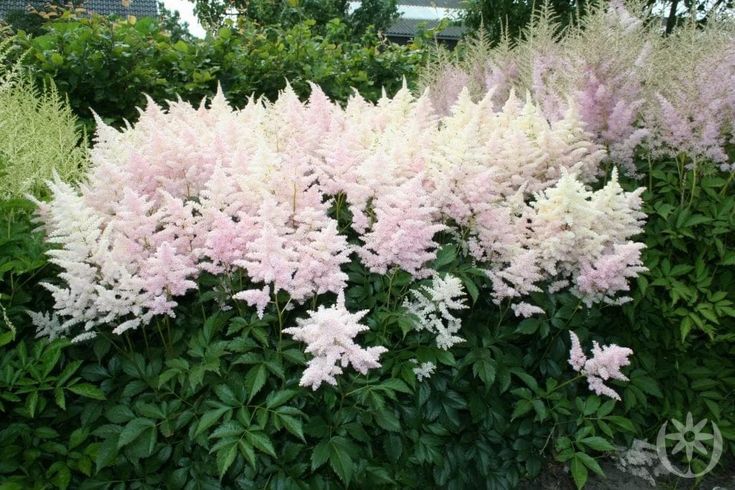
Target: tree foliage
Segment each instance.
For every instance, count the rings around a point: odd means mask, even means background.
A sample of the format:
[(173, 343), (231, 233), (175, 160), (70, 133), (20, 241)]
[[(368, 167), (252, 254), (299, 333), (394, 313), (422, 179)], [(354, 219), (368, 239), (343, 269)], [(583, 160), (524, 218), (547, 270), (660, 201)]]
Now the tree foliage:
[(279, 26), (287, 28), (308, 19), (316, 20), (317, 25), (322, 26), (332, 19), (340, 19), (357, 34), (363, 33), (371, 26), (380, 31), (386, 29), (397, 18), (396, 0), (370, 0), (362, 2), (360, 6), (351, 12), (348, 0), (189, 0), (195, 4), (195, 11), (201, 22), (211, 29), (215, 29), (223, 24), (227, 18), (234, 18), (236, 23), (251, 21), (263, 26)]

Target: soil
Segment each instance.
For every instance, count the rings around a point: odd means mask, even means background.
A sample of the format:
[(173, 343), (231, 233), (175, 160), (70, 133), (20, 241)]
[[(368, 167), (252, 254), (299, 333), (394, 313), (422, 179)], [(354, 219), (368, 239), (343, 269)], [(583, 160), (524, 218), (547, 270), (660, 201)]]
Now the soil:
[[(667, 490), (735, 490), (735, 467), (714, 474), (708, 475), (698, 483), (694, 480), (668, 477), (662, 477), (657, 479), (655, 487), (646, 481), (630, 474), (620, 471), (614, 464), (600, 462), (606, 477), (602, 478), (592, 474), (585, 489), (592, 490), (651, 490), (655, 488)], [(576, 490), (571, 477), (563, 466), (552, 466), (533, 482), (526, 482), (521, 486), (521, 490)]]

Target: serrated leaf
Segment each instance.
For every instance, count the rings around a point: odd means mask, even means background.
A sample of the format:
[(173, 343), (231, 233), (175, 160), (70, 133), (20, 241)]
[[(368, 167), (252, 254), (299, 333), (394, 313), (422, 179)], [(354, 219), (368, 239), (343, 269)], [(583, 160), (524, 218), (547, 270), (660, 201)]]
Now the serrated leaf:
[(63, 410), (67, 409), (66, 408), (65, 400), (65, 396), (64, 392), (62, 388), (56, 388), (54, 391), (54, 399), (56, 404)]
[(118, 436), (114, 435), (101, 443), (97, 449), (97, 452), (95, 460), (96, 468), (97, 472), (113, 463), (117, 457), (118, 451)]
[(126, 405), (116, 405), (105, 412), (105, 417), (111, 422), (116, 424), (120, 424), (125, 423), (135, 418), (135, 413)]
[(528, 400), (519, 400), (516, 404), (511, 416), (511, 420), (514, 420), (528, 413), (533, 407), (532, 402)]
[(407, 394), (413, 394), (413, 390), (403, 381), (397, 378), (390, 378), (379, 385), (375, 388), (383, 389), (387, 389), (400, 392)]
[(598, 475), (604, 477), (604, 473), (602, 469), (595, 459), (587, 454), (580, 452), (576, 452), (575, 457), (580, 459), (580, 460), (587, 468), (591, 470)]
[(329, 440), (323, 440), (315, 446), (311, 454), (311, 467), (312, 471), (317, 469), (327, 462), (329, 455)]
[(269, 437), (265, 433), (261, 432), (251, 431), (246, 433), (246, 437), (247, 441), (251, 444), (257, 449), (275, 458), (277, 457), (271, 441)]
[(245, 386), (249, 394), (248, 402), (252, 401), (252, 400), (263, 387), (267, 378), (267, 369), (262, 363), (250, 369), (245, 379)]
[(635, 428), (631, 420), (621, 416), (608, 416), (604, 419), (616, 425), (621, 428), (627, 432), (632, 433), (636, 432)]
[(136, 439), (147, 429), (152, 427), (155, 428), (156, 426), (155, 422), (146, 418), (137, 418), (128, 422), (119, 435), (118, 444), (118, 449), (119, 449), (131, 443)]
[(98, 388), (88, 383), (82, 383), (71, 386), (67, 389), (72, 392), (81, 396), (98, 400), (106, 400), (105, 394)]
[(329, 462), (331, 467), (340, 479), (344, 482), (346, 486), (349, 486), (353, 474), (354, 464), (348, 454), (336, 444), (330, 442), (329, 447)]
[(305, 442), (305, 439), (303, 433), (303, 426), (302, 422), (297, 418), (289, 415), (281, 414), (277, 414), (278, 418), (287, 431), (296, 436), (300, 439)]
[(401, 428), (400, 421), (391, 410), (386, 408), (378, 411), (374, 414), (374, 418), (378, 426), (388, 431), (393, 432), (400, 432)]
[(278, 407), (286, 403), (291, 399), (299, 393), (295, 390), (279, 390), (281, 391), (271, 392), (266, 399), (266, 406), (271, 409)]
[(226, 472), (234, 461), (237, 454), (238, 448), (237, 442), (233, 444), (226, 448), (222, 449), (217, 452), (216, 459), (217, 466), (220, 480), (221, 480)]
[(202, 433), (213, 425), (227, 412), (232, 409), (229, 407), (221, 407), (205, 412), (199, 420), (197, 427), (194, 433), (193, 437), (198, 437)]
[(579, 442), (594, 450), (604, 452), (614, 451), (615, 448), (610, 442), (603, 438), (598, 436), (592, 436), (581, 439)]
[(232, 407), (240, 406), (240, 404), (232, 391), (226, 384), (221, 384), (214, 387), (214, 391), (217, 396), (223, 403)]
[(660, 398), (664, 396), (655, 380), (648, 376), (642, 375), (644, 376), (638, 376), (631, 379), (631, 384), (637, 387), (647, 394)]
[(401, 456), (403, 449), (401, 438), (395, 434), (390, 434), (384, 438), (383, 447), (390, 461), (394, 463), (397, 463)]
[(219, 426), (210, 434), (209, 438), (221, 438), (233, 436), (238, 436), (244, 433), (245, 429), (239, 422), (234, 420), (231, 420)]
[(255, 470), (257, 462), (255, 453), (253, 447), (244, 440), (240, 439), (238, 445), (240, 452), (252, 467)]
[(571, 461), (570, 468), (573, 479), (578, 489), (582, 489), (586, 483), (588, 478), (588, 473), (587, 468), (582, 461), (578, 456), (578, 452)]

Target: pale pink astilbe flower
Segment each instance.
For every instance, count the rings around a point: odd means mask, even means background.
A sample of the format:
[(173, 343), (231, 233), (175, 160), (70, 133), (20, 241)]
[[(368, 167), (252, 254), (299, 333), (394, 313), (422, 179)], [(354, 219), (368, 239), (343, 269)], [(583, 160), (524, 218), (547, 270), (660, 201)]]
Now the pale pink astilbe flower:
[(170, 297), (183, 296), (187, 291), (198, 288), (196, 283), (189, 278), (197, 276), (198, 270), (189, 256), (178, 254), (173, 246), (167, 242), (163, 242), (156, 250), (142, 265), (139, 273), (143, 283), (143, 289), (153, 296), (148, 303), (149, 312), (153, 315), (165, 314), (174, 317), (173, 308), (177, 305), (176, 301), (171, 301)]
[(533, 239), (533, 248), (537, 250), (540, 268), (548, 275), (565, 275), (573, 271), (580, 257), (595, 256), (600, 253), (602, 246), (592, 230), (592, 222), (598, 218), (599, 211), (590, 208), (589, 201), (593, 193), (571, 175), (565, 173), (556, 185), (539, 194), (531, 204), (535, 212), (530, 223)]
[(493, 92), (492, 97), (494, 110), (498, 110), (505, 103), (514, 87), (518, 87), (520, 74), (518, 60), (516, 60), (510, 39), (506, 35), (487, 55), (487, 59), (484, 63), (480, 62), (476, 63), (477, 69), (482, 69), (483, 75), (483, 87), (486, 92)]
[(233, 299), (245, 301), (249, 305), (256, 308), (256, 311), (259, 318), (262, 319), (266, 307), (269, 303), (271, 298), (270, 287), (267, 285), (260, 289), (252, 289), (239, 292), (233, 295)]
[(694, 162), (708, 161), (723, 165), (725, 169), (729, 169), (726, 145), (735, 135), (735, 53), (735, 40), (732, 29), (725, 28), (713, 19), (704, 29), (691, 23), (676, 30), (654, 57), (653, 66), (656, 72), (650, 83), (651, 87), (646, 113), (646, 124), (652, 129), (653, 135), (650, 147), (654, 155), (677, 156), (684, 153)]
[(569, 363), (574, 370), (586, 376), (590, 390), (599, 395), (604, 395), (620, 401), (620, 395), (604, 383), (611, 379), (623, 381), (628, 381), (627, 377), (621, 372), (621, 368), (630, 364), (629, 357), (634, 353), (631, 349), (619, 346), (615, 344), (600, 347), (597, 342), (593, 341), (592, 357), (588, 359), (582, 350), (577, 334), (570, 331), (572, 345), (570, 351)]
[(544, 135), (547, 139), (542, 147), (546, 149), (550, 160), (557, 163), (548, 169), (544, 175), (546, 180), (554, 182), (560, 178), (562, 169), (577, 175), (577, 178), (584, 182), (592, 182), (598, 179), (600, 175), (600, 164), (606, 158), (606, 153), (603, 147), (597, 143), (585, 129), (584, 124), (578, 113), (576, 104), (569, 103), (562, 117), (551, 123), (549, 132)]
[[(208, 107), (204, 103), (196, 109), (179, 100), (166, 111), (150, 102), (136, 126), (117, 131), (100, 124), (89, 180), (79, 192), (60, 186), (43, 215), (50, 238), (61, 247), (51, 253), (63, 258), (62, 286), (52, 286), (63, 331), (81, 323), (86, 331), (111, 323), (116, 333), (148, 323), (156, 314), (173, 315), (177, 299), (193, 287), (199, 272), (230, 273), (238, 267), (246, 268), (250, 281), (288, 292), (297, 303), (317, 294), (342, 291), (348, 277), (340, 270), (353, 250), (337, 229), (337, 223), (327, 216), (328, 204), (316, 184), (315, 162), (317, 149), (339, 111), (315, 91), (308, 107), (304, 107), (293, 94), (283, 93), (281, 103), (267, 104), (251, 100), (242, 111), (232, 111), (220, 91)], [(69, 231), (85, 224), (61, 222), (54, 211), (65, 210), (80, 223), (90, 222), (83, 254), (79, 237)], [(260, 298), (254, 304), (262, 314), (263, 303)]]
[(421, 382), (425, 380), (430, 378), (434, 373), (436, 369), (436, 365), (432, 362), (423, 362), (419, 364), (417, 360), (413, 359), (412, 361), (418, 365), (412, 369), (418, 381)]
[(492, 163), (496, 170), (497, 180), (508, 184), (513, 191), (523, 188), (527, 193), (537, 192), (555, 183), (561, 175), (562, 169), (572, 172), (585, 182), (593, 181), (599, 173), (599, 166), (605, 155), (604, 150), (590, 139), (589, 134), (584, 131), (582, 124), (573, 107), (569, 107), (557, 121), (549, 122), (538, 106), (528, 96), (523, 103), (511, 91), (511, 95), (494, 121), (495, 130), (488, 134), (488, 154), (493, 155)]
[(98, 324), (97, 311), (95, 305), (98, 295), (95, 286), (98, 272), (98, 268), (91, 259), (98, 251), (100, 237), (102, 233), (100, 228), (103, 220), (96, 212), (85, 205), (81, 197), (67, 184), (57, 178), (48, 184), (53, 197), (51, 203), (37, 202), (43, 216), (43, 226), (48, 242), (56, 246), (48, 251), (49, 261), (62, 269), (59, 278), (67, 283), (65, 287), (47, 283), (41, 284), (52, 293), (55, 303), (56, 314), (62, 319), (54, 322), (38, 322), (39, 333), (54, 338), (67, 335), (71, 327), (81, 323), (86, 331)]
[(575, 333), (570, 331), (571, 345), (569, 356), (569, 363), (575, 371), (579, 372), (583, 369), (586, 362), (587, 362), (587, 358), (583, 351), (578, 337)]
[[(626, 298), (614, 298), (617, 292), (628, 290), (627, 281), (645, 270), (642, 266), (640, 255), (643, 245), (630, 240), (642, 230), (644, 216), (640, 211), (642, 189), (627, 193), (620, 187), (615, 171), (606, 186), (594, 193), (569, 174), (564, 171), (560, 180), (553, 186), (536, 195), (535, 200), (518, 211), (518, 222), (515, 243), (499, 247), (488, 272), (493, 284), (493, 299), (497, 303), (506, 299), (516, 301), (544, 287), (551, 293), (571, 285), (571, 291), (590, 305), (596, 301), (621, 302)], [(518, 305), (514, 309), (518, 313), (531, 314), (531, 309)]]
[(337, 385), (336, 376), (342, 373), (344, 368), (349, 365), (362, 374), (366, 374), (369, 369), (380, 367), (379, 356), (388, 350), (382, 346), (363, 348), (354, 342), (354, 338), (361, 332), (370, 329), (359, 321), (367, 314), (367, 309), (353, 314), (347, 310), (344, 303), (344, 295), (340, 291), (336, 305), (326, 308), (322, 305), (315, 311), (310, 311), (308, 318), (297, 320), (297, 326), (284, 329), (284, 332), (307, 344), (306, 351), (314, 356), (308, 363), (300, 382), (300, 386), (310, 386), (314, 391), (324, 382)]
[(614, 244), (623, 244), (633, 237), (641, 233), (645, 219), (645, 214), (641, 211), (642, 205), (641, 195), (645, 189), (639, 188), (630, 192), (625, 192), (619, 182), (617, 170), (614, 169), (606, 185), (601, 189), (593, 193), (590, 199), (590, 213), (596, 215), (597, 219), (591, 222), (591, 230), (604, 240), (604, 245), (608, 248)]
[(655, 43), (637, 15), (627, 9), (623, 3), (618, 1), (593, 7), (580, 26), (573, 28), (561, 42), (572, 68), (561, 75), (557, 88), (574, 99), (586, 128), (595, 140), (608, 148), (611, 161), (623, 167), (634, 176), (633, 153), (649, 134), (647, 129), (640, 127), (641, 113), (645, 100), (644, 90), (647, 64)]
[(582, 264), (580, 272), (576, 279), (576, 287), (577, 293), (588, 306), (598, 302), (619, 304), (632, 300), (626, 296), (614, 298), (615, 294), (621, 291), (629, 291), (628, 279), (637, 277), (641, 273), (649, 270), (643, 264), (640, 255), (645, 244), (630, 242), (625, 244), (614, 244), (612, 252), (600, 256), (595, 263), (588, 263)]
[(357, 250), (359, 256), (372, 272), (384, 274), (391, 266), (399, 267), (417, 277), (425, 277), (430, 274), (425, 264), (435, 258), (438, 244), (434, 239), (435, 234), (445, 229), (445, 225), (438, 223), (435, 217), (437, 209), (432, 206), (428, 195), (422, 184), (422, 174), (419, 175), (395, 188), (391, 192), (377, 197), (374, 204), (375, 221), (370, 230), (360, 237), (365, 244)]
[(470, 76), (463, 70), (459, 67), (452, 65), (447, 65), (435, 78), (431, 87), (431, 100), (438, 113), (442, 115), (446, 115), (450, 113), (452, 107), (456, 102), (462, 90), (468, 87), (470, 80)]
[(487, 272), (493, 284), (493, 300), (498, 305), (502, 300), (520, 298), (541, 290), (537, 284), (545, 277), (538, 264), (537, 252), (533, 250), (524, 250), (507, 259), (507, 263), (501, 263)]
[(340, 268), (341, 264), (348, 262), (351, 250), (343, 235), (338, 234), (335, 222), (327, 217), (323, 210), (307, 208), (299, 209), (295, 215), (289, 203), (278, 203), (274, 200), (263, 201), (253, 224), (259, 232), (255, 238), (247, 244), (243, 258), (235, 261), (234, 265), (245, 269), (252, 281), (272, 284), (275, 292), (283, 290), (289, 293), (294, 301), (301, 302), (312, 295), (329, 291), (338, 292), (346, 285), (347, 276)]

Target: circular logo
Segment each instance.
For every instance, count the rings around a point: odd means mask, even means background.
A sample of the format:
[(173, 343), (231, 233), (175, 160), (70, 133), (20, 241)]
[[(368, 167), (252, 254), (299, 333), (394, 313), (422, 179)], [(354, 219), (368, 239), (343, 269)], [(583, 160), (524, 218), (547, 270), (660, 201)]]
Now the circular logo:
[[(722, 436), (716, 424), (711, 422), (712, 432), (707, 431), (707, 419), (703, 419), (695, 425), (693, 421), (692, 413), (688, 412), (684, 424), (677, 420), (670, 419), (676, 431), (667, 434), (668, 421), (664, 423), (658, 432), (656, 450), (662, 464), (668, 471), (677, 476), (684, 478), (697, 478), (711, 471), (717, 464), (722, 454), (723, 446)], [(709, 462), (705, 469), (695, 474), (690, 467), (696, 454), (705, 458), (709, 457)], [(686, 471), (682, 470), (670, 462), (668, 450), (672, 445), (671, 456), (676, 455), (687, 463)]]

